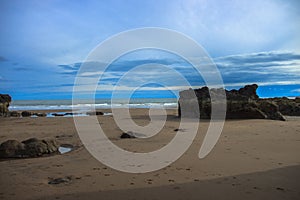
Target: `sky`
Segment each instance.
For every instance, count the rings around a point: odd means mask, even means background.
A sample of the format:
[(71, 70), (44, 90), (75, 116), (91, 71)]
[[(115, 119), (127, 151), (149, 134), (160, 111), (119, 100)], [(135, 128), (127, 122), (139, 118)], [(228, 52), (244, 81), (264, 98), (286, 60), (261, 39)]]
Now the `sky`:
[[(145, 0), (141, 1), (137, 0), (76, 0), (72, 1), (66, 0), (0, 0), (0, 93), (8, 93), (15, 100), (71, 99), (75, 79), (80, 68), (91, 51), (102, 42), (116, 34), (127, 30), (148, 27), (155, 27), (171, 29), (184, 34), (193, 39), (202, 46), (217, 66), (227, 89), (238, 88), (246, 84), (255, 83), (259, 85), (258, 93), (262, 97), (287, 96), (300, 96), (300, 1), (294, 0), (289, 1), (281, 0), (254, 0), (250, 1), (242, 0)], [(149, 80), (149, 84), (140, 86), (134, 94), (138, 97), (172, 97), (187, 86), (176, 79), (170, 71), (154, 67), (158, 65), (163, 65), (176, 70), (186, 78), (193, 87), (200, 87), (206, 84), (190, 64), (177, 55), (152, 49), (131, 53), (122, 56), (109, 66), (103, 79), (98, 84), (102, 86), (96, 92), (96, 98), (109, 98), (113, 90), (122, 91), (131, 90), (140, 84), (142, 80)], [(125, 73), (140, 65), (145, 66), (133, 72), (130, 80), (118, 86), (118, 82)], [(99, 63), (95, 62), (94, 71), (83, 74), (87, 79), (99, 76), (97, 69)], [(169, 88), (164, 87), (156, 80), (163, 80), (168, 83)], [(89, 88), (88, 82), (82, 88)], [(170, 92), (170, 87), (175, 93)]]

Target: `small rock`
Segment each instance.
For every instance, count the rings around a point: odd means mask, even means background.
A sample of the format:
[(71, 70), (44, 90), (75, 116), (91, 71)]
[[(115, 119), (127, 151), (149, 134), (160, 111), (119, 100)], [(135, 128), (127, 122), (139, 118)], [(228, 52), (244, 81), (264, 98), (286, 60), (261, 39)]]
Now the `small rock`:
[(285, 189), (280, 187), (277, 187), (276, 190), (285, 191)]
[(122, 133), (123, 134), (119, 137), (122, 139), (129, 138), (137, 138), (135, 136), (129, 133)]
[(68, 116), (72, 116), (76, 114), (71, 112), (67, 112), (63, 115)]
[(176, 128), (176, 129), (173, 130), (177, 132), (179, 131), (182, 132), (186, 131), (184, 129), (180, 129)]
[(56, 113), (52, 113), (52, 116), (56, 116), (56, 117), (60, 116), (64, 116), (64, 114)]
[(100, 111), (94, 111), (92, 112), (88, 112), (85, 114), (90, 115), (104, 115), (104, 113)]
[(39, 117), (45, 117), (46, 115), (46, 113), (33, 113), (33, 115), (35, 115)]
[(65, 177), (63, 178), (57, 178), (52, 180), (47, 183), (49, 184), (56, 184), (67, 183), (71, 181), (71, 177)]

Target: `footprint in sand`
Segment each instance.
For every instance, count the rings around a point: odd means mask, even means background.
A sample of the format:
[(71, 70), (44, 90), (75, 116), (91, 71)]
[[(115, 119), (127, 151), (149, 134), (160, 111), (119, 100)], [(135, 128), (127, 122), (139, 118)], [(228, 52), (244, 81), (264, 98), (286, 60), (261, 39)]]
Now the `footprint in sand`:
[(146, 180), (148, 184), (152, 184), (153, 180), (152, 179), (148, 179)]
[(56, 164), (51, 166), (55, 167), (62, 167), (64, 165), (58, 164)]

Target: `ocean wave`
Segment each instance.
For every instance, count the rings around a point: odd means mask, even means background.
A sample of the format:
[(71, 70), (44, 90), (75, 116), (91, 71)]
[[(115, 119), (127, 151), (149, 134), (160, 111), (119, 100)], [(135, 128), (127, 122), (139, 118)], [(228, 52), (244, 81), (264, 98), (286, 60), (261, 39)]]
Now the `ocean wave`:
[(67, 105), (19, 105), (17, 104), (9, 106), (9, 110), (13, 111), (24, 110), (73, 110), (71, 109), (80, 110), (90, 110), (95, 108), (98, 109), (122, 108), (169, 108), (169, 109), (173, 108), (177, 108), (177, 103), (128, 103), (130, 104), (122, 103), (111, 104), (107, 103), (102, 103), (98, 104), (81, 104), (71, 105), (73, 104)]

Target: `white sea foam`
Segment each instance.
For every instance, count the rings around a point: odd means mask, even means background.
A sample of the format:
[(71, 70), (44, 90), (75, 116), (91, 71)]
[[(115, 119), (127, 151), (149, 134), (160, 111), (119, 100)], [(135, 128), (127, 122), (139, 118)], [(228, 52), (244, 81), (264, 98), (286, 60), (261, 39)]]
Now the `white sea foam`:
[(32, 101), (27, 101), (29, 100), (24, 101), (18, 100), (20, 101), (13, 101), (9, 108), (11, 111), (26, 110), (73, 110), (71, 109), (80, 110), (91, 110), (94, 108), (99, 109), (122, 108), (160, 108), (177, 109), (177, 99), (141, 99), (133, 100), (129, 103), (125, 103), (127, 101), (121, 100), (111, 103), (110, 99), (105, 100), (96, 100), (95, 104), (86, 103), (84, 102), (77, 104), (73, 105), (71, 100), (54, 100), (36, 101), (38, 100)]

